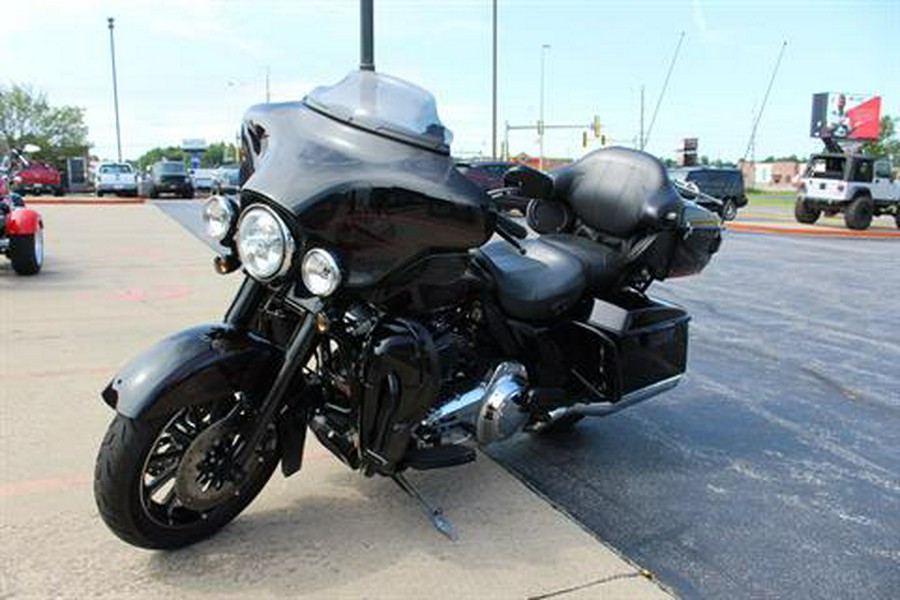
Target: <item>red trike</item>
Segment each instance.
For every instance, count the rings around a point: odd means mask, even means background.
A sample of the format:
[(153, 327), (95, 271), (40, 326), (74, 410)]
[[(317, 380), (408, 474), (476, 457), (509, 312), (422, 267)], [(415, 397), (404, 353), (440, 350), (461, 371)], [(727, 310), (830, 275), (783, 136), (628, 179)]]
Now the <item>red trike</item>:
[[(38, 212), (25, 206), (21, 196), (11, 191), (9, 176), (14, 158), (22, 156), (20, 152), (14, 151), (0, 152), (0, 254), (4, 254), (10, 259), (14, 271), (21, 275), (32, 275), (40, 272), (43, 262), (43, 222)], [(39, 150), (36, 146), (26, 145), (23, 151), (32, 152)]]

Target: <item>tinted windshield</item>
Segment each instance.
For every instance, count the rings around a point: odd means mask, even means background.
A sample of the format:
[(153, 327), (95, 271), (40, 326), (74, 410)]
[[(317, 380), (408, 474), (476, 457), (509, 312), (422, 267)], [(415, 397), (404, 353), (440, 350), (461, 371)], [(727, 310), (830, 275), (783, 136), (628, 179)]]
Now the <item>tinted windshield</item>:
[(159, 170), (163, 173), (170, 174), (180, 174), (185, 172), (185, 168), (183, 164), (179, 162), (167, 162), (163, 163), (159, 166)]
[(332, 117), (374, 132), (431, 149), (448, 152), (453, 135), (441, 122), (438, 116), (434, 97), (424, 89), (402, 80), (384, 74), (367, 71), (353, 71), (336, 85), (318, 87), (303, 100), (307, 105)]

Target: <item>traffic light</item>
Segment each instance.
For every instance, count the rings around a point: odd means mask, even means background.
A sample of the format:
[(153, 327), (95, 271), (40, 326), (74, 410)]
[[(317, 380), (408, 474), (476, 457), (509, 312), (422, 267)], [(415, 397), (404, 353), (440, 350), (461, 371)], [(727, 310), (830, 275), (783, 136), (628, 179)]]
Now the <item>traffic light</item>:
[(538, 135), (543, 135), (544, 131), (544, 125), (543, 120), (538, 119), (537, 124), (537, 129)]
[(588, 145), (588, 132), (583, 130), (582, 135), (582, 145), (585, 149)]
[(595, 138), (601, 138), (601, 126), (600, 119), (599, 115), (595, 115), (593, 119), (592, 126), (592, 130)]
[(606, 144), (606, 135), (604, 134), (600, 136), (601, 144), (601, 146), (605, 146)]

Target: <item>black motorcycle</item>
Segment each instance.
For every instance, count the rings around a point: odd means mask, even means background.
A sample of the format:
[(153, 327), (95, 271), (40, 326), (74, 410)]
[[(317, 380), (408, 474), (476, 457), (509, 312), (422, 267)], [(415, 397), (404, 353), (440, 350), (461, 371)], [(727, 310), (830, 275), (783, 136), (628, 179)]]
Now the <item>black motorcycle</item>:
[[(475, 460), (475, 449), (522, 431), (541, 432), (570, 426), (581, 417), (606, 415), (676, 386), (685, 370), (689, 317), (683, 309), (651, 299), (645, 292), (652, 281), (701, 272), (722, 241), (719, 217), (680, 197), (657, 158), (626, 148), (601, 149), (549, 175), (524, 166), (510, 169), (504, 187), (487, 194), (457, 171), (449, 151), (451, 134), (440, 122), (433, 97), (422, 88), (376, 72), (360, 69), (333, 86), (318, 88), (300, 102), (261, 105), (249, 109), (242, 125), (243, 157), (239, 198), (212, 197), (203, 208), (207, 230), (224, 248), (214, 267), (223, 274), (242, 268), (246, 276), (223, 321), (172, 334), (127, 364), (101, 393), (116, 414), (100, 449), (95, 472), (95, 495), (103, 520), (124, 541), (146, 548), (176, 548), (209, 536), (239, 514), (263, 488), (279, 462), (285, 477), (300, 470), (307, 430), (351, 469), (392, 478), (425, 508), (437, 528), (453, 537), (451, 525), (415, 491), (403, 471), (449, 467)], [(498, 196), (528, 199), (527, 221), (536, 236), (496, 209)]]

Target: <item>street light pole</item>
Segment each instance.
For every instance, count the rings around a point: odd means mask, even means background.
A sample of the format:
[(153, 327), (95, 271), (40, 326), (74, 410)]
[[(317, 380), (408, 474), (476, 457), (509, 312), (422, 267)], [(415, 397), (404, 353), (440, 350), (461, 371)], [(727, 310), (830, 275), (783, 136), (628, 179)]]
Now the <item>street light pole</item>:
[(541, 47), (541, 61), (540, 84), (540, 96), (539, 133), (539, 144), (540, 148), (539, 155), (539, 169), (543, 170), (544, 166), (544, 100), (545, 78), (545, 60), (546, 52), (551, 46), (544, 43)]
[(108, 17), (108, 24), (110, 39), (110, 45), (112, 65), (112, 71), (116, 129), (116, 134), (118, 158), (118, 162), (122, 163), (122, 155), (120, 129), (119, 113), (117, 91), (117, 82), (115, 56), (114, 41), (114, 17)]
[(493, 0), (493, 42), (492, 65), (492, 159), (496, 161), (498, 157), (497, 150), (497, 9), (497, 0)]

